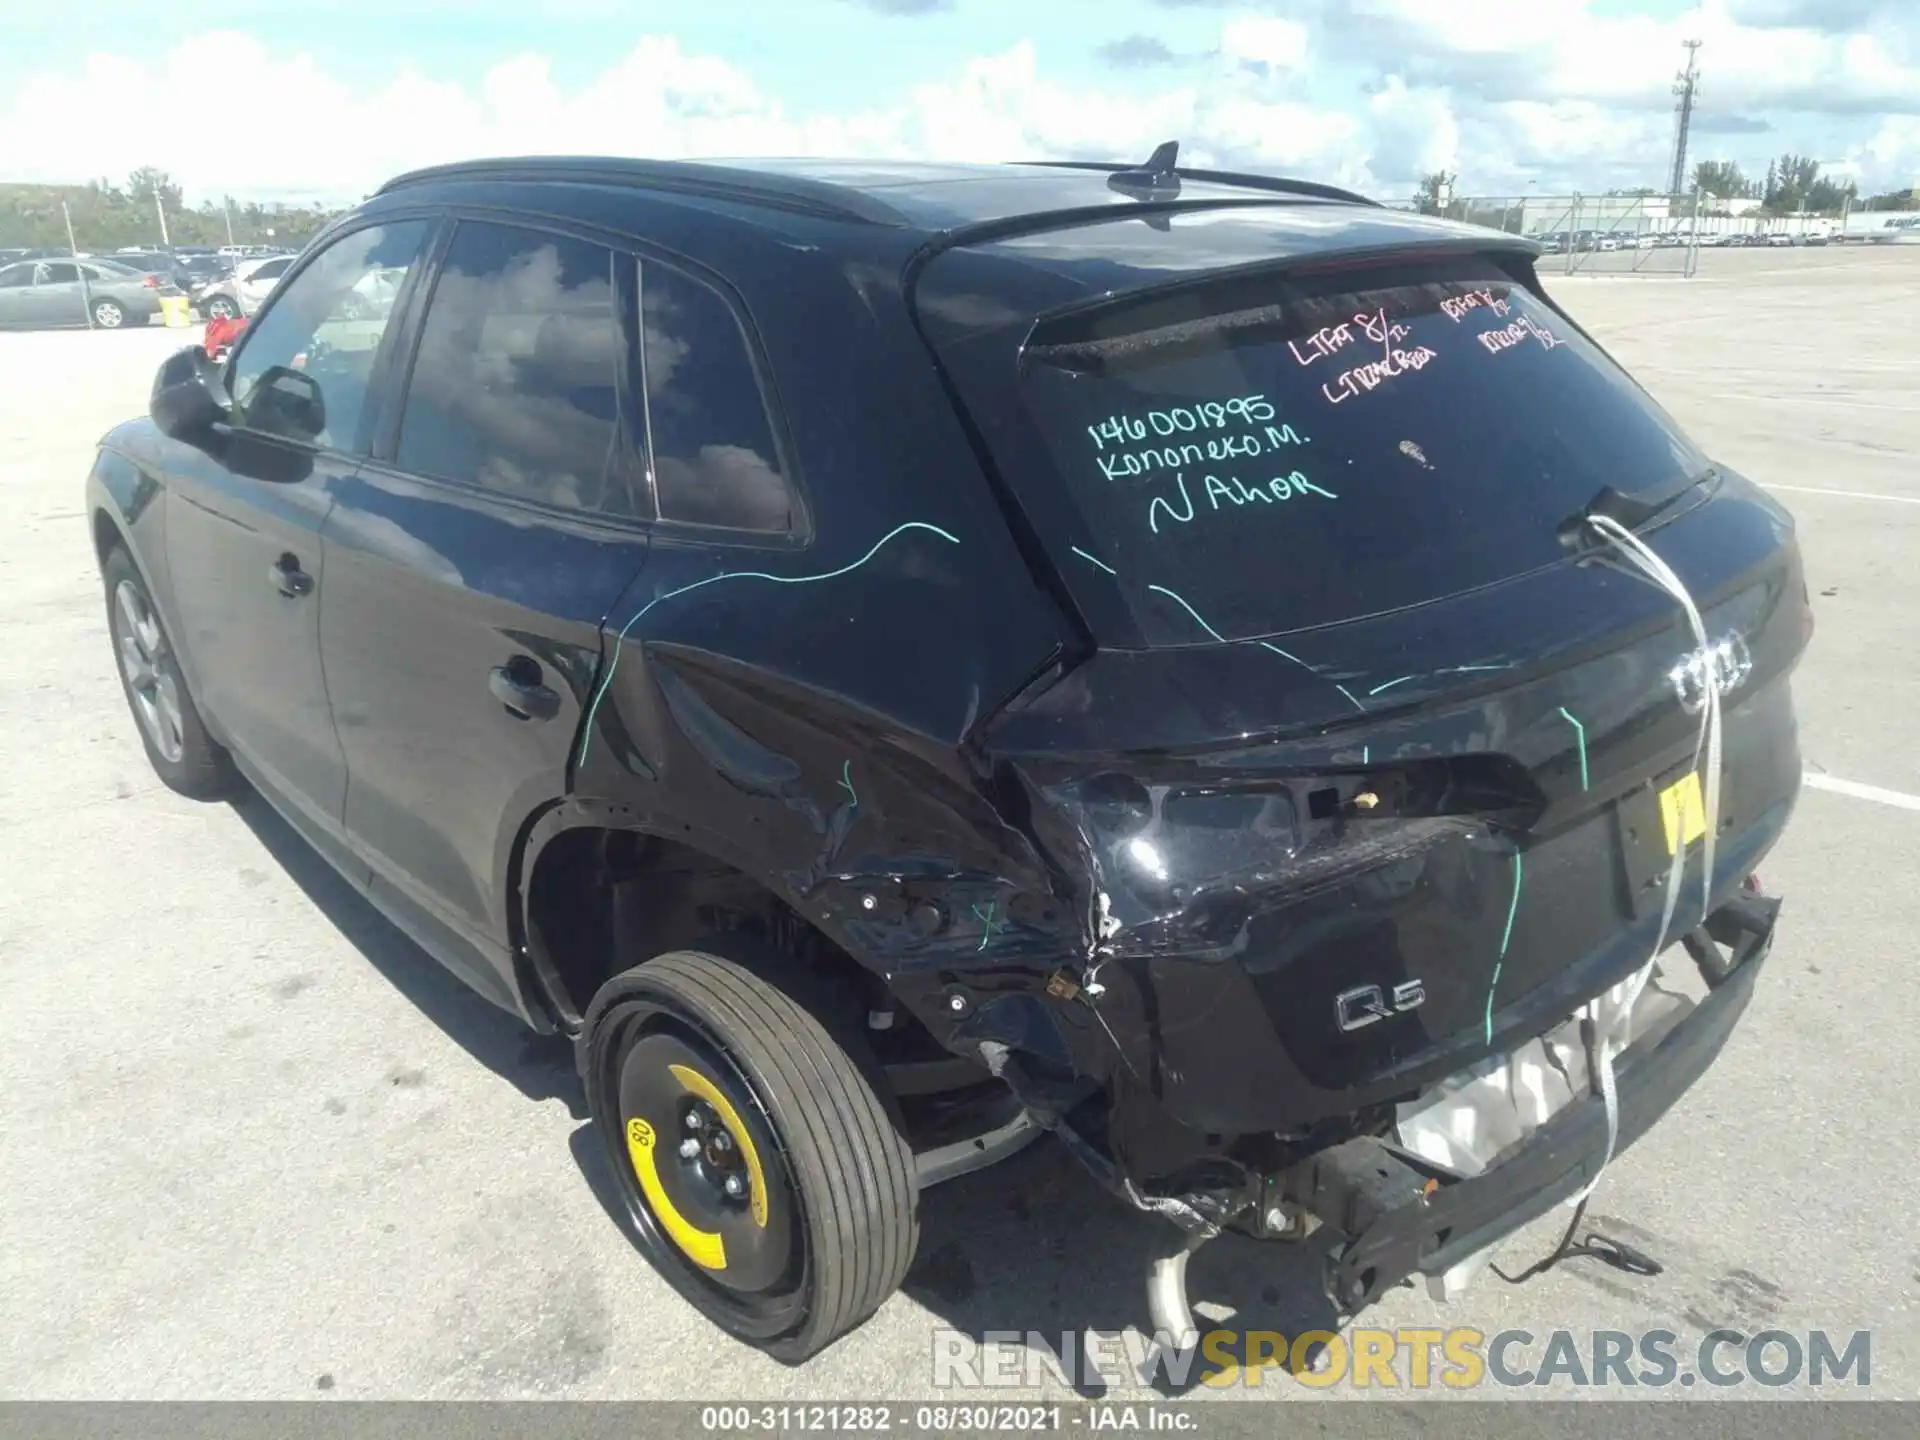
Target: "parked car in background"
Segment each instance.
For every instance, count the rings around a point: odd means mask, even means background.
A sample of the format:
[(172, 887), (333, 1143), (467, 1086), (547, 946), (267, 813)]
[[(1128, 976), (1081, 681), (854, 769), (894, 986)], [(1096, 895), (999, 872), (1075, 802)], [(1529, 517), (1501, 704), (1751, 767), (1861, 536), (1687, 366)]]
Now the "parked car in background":
[(98, 257), (103, 262), (125, 266), (130, 269), (162, 275), (183, 293), (191, 292), (192, 277), (184, 261), (173, 253), (163, 250), (145, 250), (136, 248), (117, 251), (112, 254)]
[(1800, 243), (1800, 238), (1790, 232), (1771, 232), (1764, 237), (1764, 243), (1770, 247), (1789, 247)]
[(233, 269), (232, 263), (210, 251), (205, 253), (182, 255), (179, 260), (180, 267), (188, 277), (189, 283), (186, 287), (190, 295), (230, 275)]
[(243, 260), (235, 265), (230, 275), (201, 287), (195, 298), (196, 307), (209, 319), (226, 318), (252, 314), (262, 304), (296, 257), (289, 254), (280, 254), (263, 259)]
[(161, 295), (180, 293), (171, 283), (156, 273), (139, 271), (101, 259), (22, 260), (0, 269), (0, 328), (49, 328), (89, 326), (106, 329), (143, 325), (160, 310)]

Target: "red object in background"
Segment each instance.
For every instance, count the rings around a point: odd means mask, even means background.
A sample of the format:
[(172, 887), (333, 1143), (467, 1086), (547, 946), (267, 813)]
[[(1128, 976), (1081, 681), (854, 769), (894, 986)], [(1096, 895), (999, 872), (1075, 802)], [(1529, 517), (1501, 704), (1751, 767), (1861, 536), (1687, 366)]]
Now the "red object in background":
[(247, 324), (247, 317), (215, 318), (208, 321), (203, 344), (206, 352), (211, 359), (223, 359)]

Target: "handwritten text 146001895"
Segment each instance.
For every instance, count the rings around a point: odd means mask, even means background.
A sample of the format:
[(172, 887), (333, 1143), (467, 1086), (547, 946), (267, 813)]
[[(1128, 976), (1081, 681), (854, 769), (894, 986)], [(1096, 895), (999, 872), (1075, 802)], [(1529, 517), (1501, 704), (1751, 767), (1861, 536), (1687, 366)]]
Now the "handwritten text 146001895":
[(1275, 418), (1274, 406), (1257, 393), (1221, 401), (1201, 401), (1188, 405), (1146, 411), (1139, 415), (1113, 414), (1105, 420), (1086, 427), (1098, 451), (1144, 441), (1151, 437), (1166, 438), (1181, 434), (1206, 433), (1265, 423)]
[(1262, 456), (1307, 441), (1285, 423), (1242, 434), (1218, 434), (1199, 439), (1161, 445), (1147, 445), (1131, 450), (1094, 456), (1105, 479), (1110, 481), (1149, 474), (1159, 470), (1170, 470)]

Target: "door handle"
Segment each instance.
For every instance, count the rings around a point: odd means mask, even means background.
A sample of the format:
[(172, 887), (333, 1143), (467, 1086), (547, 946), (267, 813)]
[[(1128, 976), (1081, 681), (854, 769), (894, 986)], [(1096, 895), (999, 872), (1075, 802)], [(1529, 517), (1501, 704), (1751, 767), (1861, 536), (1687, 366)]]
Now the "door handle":
[(558, 714), (561, 702), (559, 694), (541, 681), (540, 666), (529, 657), (517, 656), (505, 665), (493, 668), (489, 673), (488, 689), (509, 713), (522, 720), (548, 721)]
[(314, 587), (313, 578), (301, 569), (298, 557), (288, 553), (282, 555), (269, 570), (270, 581), (281, 595), (288, 598), (299, 598), (310, 594)]

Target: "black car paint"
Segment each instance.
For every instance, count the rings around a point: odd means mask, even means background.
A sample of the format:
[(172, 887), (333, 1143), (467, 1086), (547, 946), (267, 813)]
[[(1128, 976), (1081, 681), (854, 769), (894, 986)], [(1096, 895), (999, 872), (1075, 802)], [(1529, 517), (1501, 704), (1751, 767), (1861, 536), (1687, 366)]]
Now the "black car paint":
[[(979, 416), (957, 400), (953, 374), (1013, 344), (1040, 310), (1233, 266), (1491, 248), (1531, 287), (1531, 245), (1419, 217), (1194, 186), (1192, 199), (1263, 209), (1276, 241), (1266, 254), (1183, 249), (1147, 207), (1072, 171), (923, 174), (884, 166), (860, 222), (807, 205), (758, 204), (718, 183), (676, 192), (519, 170), (427, 176), (381, 193), (342, 224), (462, 214), (559, 228), (696, 274), (734, 298), (752, 334), (803, 523), (782, 538), (569, 516), (394, 471), (393, 415), (426, 279), (411, 276), (377, 374), (371, 454), (215, 458), (133, 421), (104, 440), (89, 509), (130, 541), (214, 732), (311, 840), (420, 941), (488, 997), (544, 1031), (573, 1021), (529, 923), (528, 879), (557, 839), (585, 825), (663, 835), (750, 877), (882, 980), (940, 1042), (960, 1054), (1018, 1053), (1026, 1076), (1098, 1082), (1112, 1098), (1108, 1145), (1136, 1178), (1166, 1175), (1244, 1131), (1296, 1133), (1394, 1098), (1552, 1022), (1644, 960), (1653, 932), (1627, 881), (1624, 835), (1695, 743), (1667, 676), (1692, 643), (1667, 597), (1593, 553), (1403, 616), (1372, 616), (1313, 637), (1327, 675), (1413, 672), (1410, 681), (1357, 717), (1324, 681), (1245, 643), (1156, 652), (1099, 650), (995, 473)], [(1754, 487), (1726, 474), (1661, 516), (1657, 542), (1720, 629), (1748, 635), (1755, 675), (1728, 715), (1730, 789), (1715, 904), (1779, 836), (1799, 780), (1786, 676), (1805, 641), (1805, 597), (1788, 517)], [(1283, 790), (1302, 816), (1331, 788), (1341, 808), (1299, 857), (1247, 856), (1235, 895), (1207, 891), (1217, 851), (1171, 852), (1168, 881), (1192, 898), (1169, 908), (1128, 896), (1081, 787), (1116, 772), (1144, 787)], [(1336, 990), (1419, 976), (1429, 1005), (1350, 1037), (1331, 1027)], [(1488, 758), (1500, 795), (1478, 806), (1421, 811), (1417, 770)], [(553, 720), (529, 723), (489, 693), (489, 673), (519, 657), (562, 697)], [(292, 554), (314, 579), (312, 597), (277, 595), (269, 574)], [(1009, 261), (968, 244), (1023, 233), (1041, 240)], [(1348, 802), (1370, 785), (1391, 797), (1380, 815), (1356, 815)], [(1539, 905), (1512, 907), (1522, 851)], [(1582, 717), (1586, 783), (1566, 713)], [(1073, 225), (1030, 218), (1048, 207), (1076, 211)], [(1697, 883), (1675, 929), (1699, 923)]]

